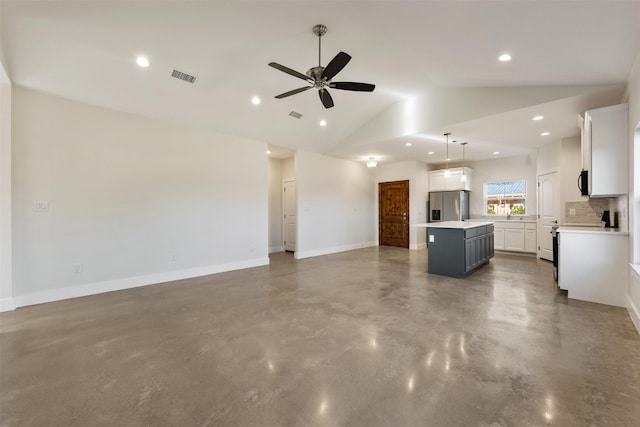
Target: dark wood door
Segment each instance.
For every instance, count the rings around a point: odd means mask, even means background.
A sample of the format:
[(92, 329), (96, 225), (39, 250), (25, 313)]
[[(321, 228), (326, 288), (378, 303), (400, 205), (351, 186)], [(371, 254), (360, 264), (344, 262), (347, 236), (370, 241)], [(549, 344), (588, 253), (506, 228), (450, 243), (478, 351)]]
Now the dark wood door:
[(409, 248), (409, 180), (399, 181), (379, 183), (379, 245), (383, 245)]

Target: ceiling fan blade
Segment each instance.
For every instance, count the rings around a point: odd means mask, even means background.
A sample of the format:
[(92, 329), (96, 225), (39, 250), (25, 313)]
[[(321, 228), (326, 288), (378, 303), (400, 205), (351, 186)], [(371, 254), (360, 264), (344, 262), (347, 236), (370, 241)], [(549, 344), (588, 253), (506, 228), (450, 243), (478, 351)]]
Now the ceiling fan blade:
[(314, 87), (312, 86), (308, 86), (306, 87), (295, 89), (278, 95), (274, 97), (278, 99), (279, 99), (287, 97), (310, 89)]
[(277, 63), (273, 62), (272, 62), (267, 65), (286, 73), (295, 77), (297, 77), (306, 81), (310, 81), (311, 79), (307, 76), (306, 75), (294, 70)]
[(329, 86), (332, 88), (344, 90), (355, 91), (360, 91), (371, 92), (375, 89), (375, 85), (373, 84), (354, 82), (331, 82)]
[(332, 79), (335, 75), (343, 69), (351, 59), (351, 56), (344, 52), (339, 52), (328, 64), (324, 70), (321, 77), (324, 79), (328, 80)]
[(333, 99), (329, 93), (326, 89), (321, 89), (318, 91), (320, 99), (324, 107), (328, 109), (328, 108), (332, 108), (334, 105)]

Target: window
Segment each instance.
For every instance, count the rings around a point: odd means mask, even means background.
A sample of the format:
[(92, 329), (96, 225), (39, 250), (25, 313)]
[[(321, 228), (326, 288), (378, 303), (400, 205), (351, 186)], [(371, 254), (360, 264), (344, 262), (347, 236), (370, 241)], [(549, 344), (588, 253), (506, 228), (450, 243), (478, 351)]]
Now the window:
[(501, 181), (485, 183), (484, 187), (486, 212), (489, 215), (525, 215), (526, 193), (526, 180), (513, 180), (511, 181)]

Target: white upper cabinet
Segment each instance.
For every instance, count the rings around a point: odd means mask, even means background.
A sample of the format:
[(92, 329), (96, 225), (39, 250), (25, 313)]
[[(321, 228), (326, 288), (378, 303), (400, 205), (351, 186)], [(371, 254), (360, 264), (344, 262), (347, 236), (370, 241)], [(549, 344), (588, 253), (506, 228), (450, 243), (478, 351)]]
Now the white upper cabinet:
[(589, 171), (588, 179), (589, 195), (593, 197), (622, 195), (628, 193), (628, 103), (598, 109), (590, 110), (585, 113), (582, 132), (582, 146), (583, 168)]
[[(449, 168), (450, 176), (445, 178), (445, 169), (441, 170), (431, 171), (429, 174), (429, 191), (444, 191), (471, 190), (472, 172), (471, 168), (463, 168)], [(466, 180), (462, 181), (463, 169)]]

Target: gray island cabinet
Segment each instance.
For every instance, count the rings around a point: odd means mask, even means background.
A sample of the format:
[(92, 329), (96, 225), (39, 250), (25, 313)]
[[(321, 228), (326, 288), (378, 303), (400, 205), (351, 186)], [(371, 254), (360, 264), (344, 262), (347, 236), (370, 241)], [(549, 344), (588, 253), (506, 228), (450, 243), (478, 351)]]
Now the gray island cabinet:
[(427, 227), (428, 261), (428, 273), (458, 278), (464, 276), (489, 261), (494, 254), (494, 227), (492, 222), (446, 221), (437, 223), (417, 224), (418, 227)]

